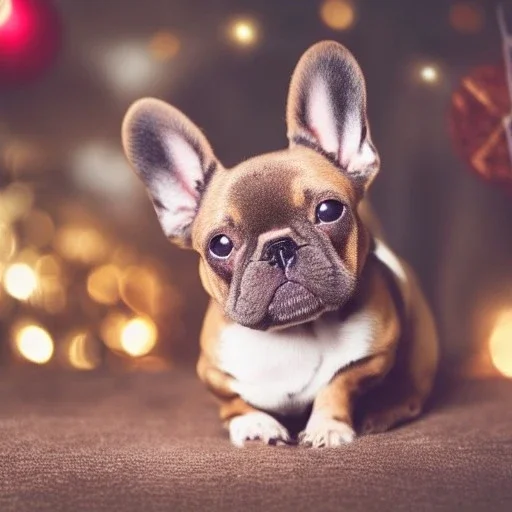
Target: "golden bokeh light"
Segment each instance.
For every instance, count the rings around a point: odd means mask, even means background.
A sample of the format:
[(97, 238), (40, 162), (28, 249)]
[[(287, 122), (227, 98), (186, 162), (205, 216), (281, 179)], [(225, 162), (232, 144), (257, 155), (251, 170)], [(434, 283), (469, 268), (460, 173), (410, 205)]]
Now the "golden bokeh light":
[(15, 335), (15, 344), (18, 351), (21, 356), (30, 361), (37, 364), (46, 364), (51, 358), (54, 351), (54, 344), (52, 339), (48, 332), (40, 326), (34, 325), (26, 325), (18, 329)]
[(73, 261), (86, 264), (92, 264), (101, 262), (106, 256), (108, 251), (108, 247), (106, 241), (100, 232), (91, 227), (86, 227), (69, 225), (59, 229), (54, 239), (55, 248), (63, 258)]
[(97, 302), (102, 304), (111, 305), (116, 304), (119, 300), (119, 289), (120, 271), (115, 265), (109, 264), (94, 268), (89, 275), (87, 281), (87, 290), (91, 298)]
[(456, 3), (450, 8), (449, 19), (451, 26), (458, 32), (469, 34), (473, 34), (482, 30), (484, 23), (484, 13), (482, 7), (475, 2), (469, 1), (462, 1)]
[(69, 363), (75, 368), (79, 370), (91, 370), (99, 366), (100, 362), (100, 354), (93, 338), (84, 332), (74, 334), (71, 338), (68, 345), (68, 355)]
[(24, 301), (29, 299), (36, 290), (38, 286), (38, 281), (37, 276), (33, 269), (28, 265), (24, 263), (15, 263), (9, 266), (8, 266), (3, 275), (3, 284), (7, 293), (16, 299)]
[(323, 22), (330, 28), (336, 30), (347, 30), (355, 23), (355, 10), (351, 1), (345, 0), (327, 0), (322, 3), (320, 10), (320, 16)]
[(429, 84), (433, 84), (439, 82), (439, 70), (433, 65), (426, 65), (421, 68), (419, 73), (422, 81)]
[(165, 62), (174, 58), (179, 52), (181, 45), (180, 41), (176, 35), (168, 31), (158, 31), (151, 39), (149, 43), (149, 52), (154, 59), (161, 62)]
[(54, 234), (54, 224), (52, 219), (49, 214), (41, 210), (34, 209), (27, 215), (23, 221), (23, 232), (27, 242), (36, 247), (44, 247), (50, 243)]
[(137, 317), (128, 321), (121, 331), (121, 345), (126, 353), (134, 357), (139, 357), (148, 354), (155, 346), (157, 339), (157, 330), (155, 325), (149, 318)]
[(12, 12), (12, 0), (0, 0), (0, 27), (7, 22), (7, 21), (10, 17)]
[(0, 191), (0, 202), (1, 206), (0, 211), (0, 223), (4, 223), (8, 224), (16, 221), (21, 218), (31, 209), (34, 198), (33, 190), (26, 184), (19, 182), (14, 182), (8, 186), (5, 190)]
[(149, 267), (129, 266), (123, 273), (120, 285), (120, 293), (123, 300), (134, 312), (140, 315), (148, 315), (153, 316), (157, 314), (160, 301), (161, 288), (158, 277)]
[(6, 263), (10, 260), (16, 251), (17, 244), (17, 240), (15, 235), (13, 231), (10, 226), (6, 224), (0, 223), (0, 263), (2, 262)]
[(121, 342), (121, 334), (129, 319), (127, 315), (118, 311), (112, 311), (102, 320), (100, 327), (100, 334), (103, 341), (107, 347), (114, 351), (124, 351)]
[(67, 303), (66, 291), (61, 281), (55, 277), (48, 277), (40, 280), (40, 290), (36, 298), (36, 302), (46, 310), (49, 314), (56, 314), (65, 310)]
[(41, 277), (59, 277), (62, 271), (61, 266), (61, 262), (56, 255), (50, 254), (46, 254), (39, 257), (36, 262), (35, 267), (37, 274)]
[(234, 42), (242, 46), (249, 46), (253, 45), (257, 42), (258, 36), (258, 28), (256, 24), (253, 20), (249, 19), (237, 19), (232, 22), (229, 28), (229, 33)]
[(489, 340), (489, 346), (492, 363), (500, 373), (507, 377), (512, 378), (512, 310), (502, 312), (499, 316), (498, 316)]

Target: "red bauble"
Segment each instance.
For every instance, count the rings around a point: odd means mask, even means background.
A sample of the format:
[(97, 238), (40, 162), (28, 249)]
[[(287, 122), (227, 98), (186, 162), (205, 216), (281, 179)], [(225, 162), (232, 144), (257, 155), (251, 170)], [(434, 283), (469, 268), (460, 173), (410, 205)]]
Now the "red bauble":
[(60, 18), (57, 11), (50, 0), (0, 0), (0, 87), (6, 87), (16, 85), (36, 78), (50, 67), (57, 55), (61, 45), (61, 27)]
[(504, 67), (500, 65), (478, 67), (471, 71), (469, 75), (463, 78), (459, 86), (453, 93), (450, 114), (451, 135), (458, 152), (470, 166), (470, 168), (486, 181), (500, 185), (512, 192), (512, 157), (508, 146), (506, 132), (506, 119), (511, 113), (511, 104)]

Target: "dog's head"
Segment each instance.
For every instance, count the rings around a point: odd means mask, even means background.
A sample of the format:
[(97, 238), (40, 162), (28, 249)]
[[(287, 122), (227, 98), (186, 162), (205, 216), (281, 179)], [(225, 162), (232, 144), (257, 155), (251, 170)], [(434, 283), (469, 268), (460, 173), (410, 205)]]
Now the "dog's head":
[(289, 149), (252, 158), (231, 169), (222, 168), (204, 136), (194, 124), (180, 112), (166, 103), (153, 99), (141, 99), (128, 110), (123, 126), (123, 141), (126, 153), (133, 167), (146, 186), (165, 234), (180, 246), (193, 247), (200, 255), (200, 274), (205, 289), (224, 309), (226, 316), (238, 323), (256, 329), (276, 328), (310, 321), (326, 311), (340, 308), (352, 296), (368, 250), (368, 236), (358, 214), (358, 205), (379, 168), (379, 158), (371, 140), (366, 115), (366, 95), (363, 75), (353, 56), (340, 43), (322, 42), (309, 49), (299, 61), (291, 81), (287, 109)]

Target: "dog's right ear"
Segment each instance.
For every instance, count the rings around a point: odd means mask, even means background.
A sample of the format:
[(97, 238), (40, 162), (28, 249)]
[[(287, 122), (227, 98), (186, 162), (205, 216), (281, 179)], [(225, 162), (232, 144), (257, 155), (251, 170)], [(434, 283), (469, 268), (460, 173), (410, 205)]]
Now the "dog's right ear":
[(198, 128), (181, 112), (165, 102), (150, 97), (136, 101), (129, 109), (124, 118), (122, 130), (123, 145), (127, 158), (147, 189), (165, 235), (182, 247), (191, 247), (191, 227), (197, 213), (201, 198), (210, 178), (219, 165), (207, 140)]

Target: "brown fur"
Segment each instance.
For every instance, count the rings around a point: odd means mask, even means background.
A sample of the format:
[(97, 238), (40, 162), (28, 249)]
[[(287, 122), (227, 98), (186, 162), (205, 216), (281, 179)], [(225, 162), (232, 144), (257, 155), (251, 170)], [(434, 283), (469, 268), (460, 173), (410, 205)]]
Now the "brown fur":
[[(221, 166), (201, 132), (182, 114), (158, 100), (141, 100), (128, 111), (123, 127), (123, 140), (127, 155), (149, 191), (164, 230), (169, 238), (200, 253), (200, 279), (211, 298), (201, 334), (201, 355), (197, 365), (198, 375), (220, 402), (220, 418), (228, 427), (231, 420), (258, 411), (238, 394), (236, 378), (220, 370), (221, 333), (235, 322), (254, 329), (278, 330), (299, 324), (314, 344), (313, 321), (328, 313), (342, 323), (358, 316), (372, 318), (372, 340), (366, 356), (340, 368), (314, 398), (310, 420), (300, 440), (314, 446), (336, 446), (350, 439), (358, 417), (361, 432), (379, 432), (419, 415), (431, 389), (437, 364), (437, 339), (433, 319), (413, 273), (405, 263), (399, 262), (405, 275), (399, 278), (371, 251), (374, 237), (382, 239), (381, 227), (363, 196), (379, 168), (379, 158), (370, 137), (366, 113), (366, 93), (362, 74), (353, 56), (338, 43), (326, 42), (314, 46), (302, 57), (292, 79), (287, 109), (289, 149), (254, 157), (229, 170)], [(295, 242), (295, 265), (281, 269), (271, 265), (265, 257), (268, 243), (286, 238)], [(336, 222), (322, 224), (315, 221), (316, 206), (329, 198), (345, 204), (344, 214)], [(213, 257), (208, 244), (220, 233), (230, 238), (234, 248), (227, 258)], [(305, 312), (288, 320), (288, 301), (274, 302), (285, 283)], [(311, 96), (325, 93), (318, 85), (318, 76), (328, 95), (315, 101)], [(270, 315), (271, 309), (285, 308), (282, 317)], [(323, 101), (331, 101), (330, 110), (323, 111)]]

